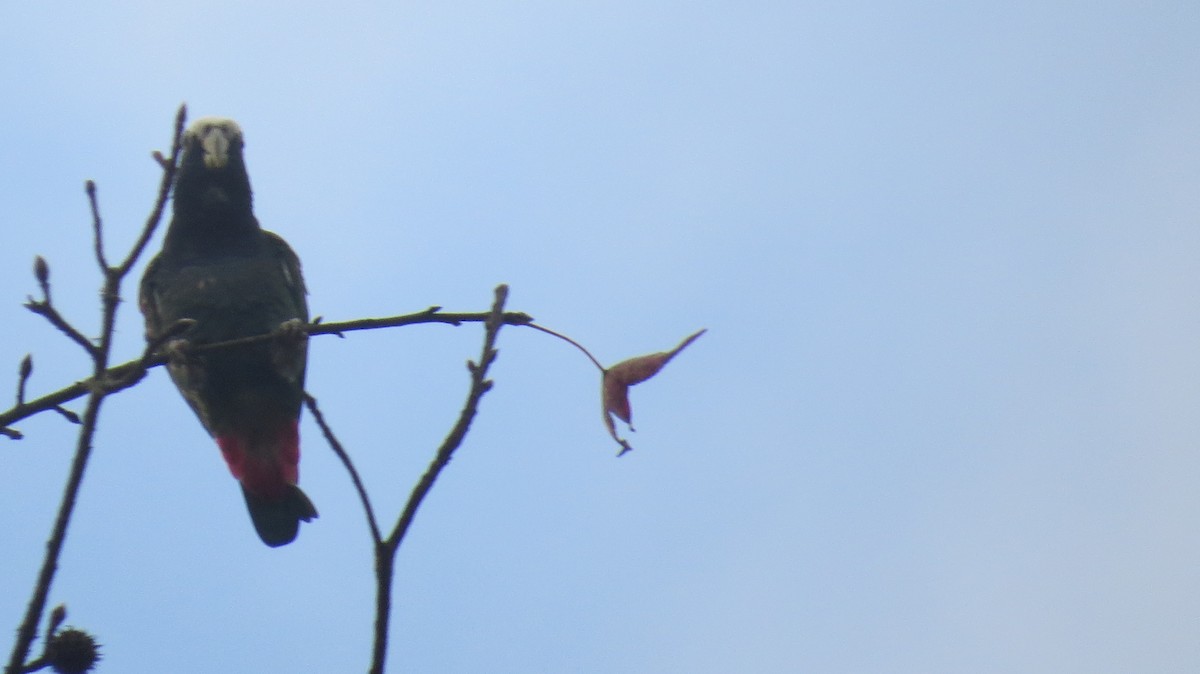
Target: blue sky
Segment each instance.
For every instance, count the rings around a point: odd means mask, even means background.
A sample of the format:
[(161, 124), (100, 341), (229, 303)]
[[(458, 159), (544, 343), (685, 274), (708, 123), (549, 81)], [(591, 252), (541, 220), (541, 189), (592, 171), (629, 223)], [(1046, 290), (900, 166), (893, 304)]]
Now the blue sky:
[[(702, 326), (710, 331), (633, 396), (636, 452), (618, 460), (600, 421), (597, 372), (573, 349), (532, 330), (504, 330), (494, 380), (472, 433), (425, 503), (398, 559), (390, 672), (1068, 672), (1187, 671), (1198, 669), (1200, 372), (1197, 254), (1200, 250), (1200, 7), (1192, 3), (641, 3), (203, 3), (41, 4), (0, 9), (0, 134), (4, 245), (0, 247), (0, 367), (34, 353), (33, 394), (58, 388), (88, 371), (81, 353), (19, 304), (34, 291), (33, 255), (49, 259), (57, 305), (89, 333), (98, 315), (84, 179), (98, 181), (111, 251), (129, 245), (152, 202), (158, 172), (148, 153), (165, 147), (176, 106), (241, 122), (260, 222), (286, 237), (303, 259), (313, 313), (334, 320), (405, 313), (433, 305), (483, 311), (497, 283), (511, 284), (510, 306), (582, 341), (606, 362), (669, 347)], [(368, 533), (348, 478), (306, 418), (301, 482), (322, 513), (292, 546), (272, 551), (258, 541), (216, 449), (160, 371), (145, 383), (109, 401), (52, 598), (105, 643), (104, 671), (365, 671), (373, 589)], [(473, 327), (423, 326), (312, 341), (308, 385), (353, 455), (385, 521), (397, 511), (460, 407), (481, 334)], [(74, 429), (49, 414), (19, 424), (27, 439), (0, 445), (0, 618), (15, 628), (27, 600), (69, 463)], [(118, 359), (140, 353), (140, 317), (130, 301), (119, 318)]]

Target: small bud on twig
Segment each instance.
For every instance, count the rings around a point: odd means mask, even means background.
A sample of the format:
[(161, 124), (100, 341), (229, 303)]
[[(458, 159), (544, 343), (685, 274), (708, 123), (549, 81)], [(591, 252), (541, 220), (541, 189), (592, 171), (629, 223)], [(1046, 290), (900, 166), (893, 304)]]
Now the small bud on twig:
[(60, 604), (51, 611), (47, 633), (47, 637), (53, 637), (66, 618), (67, 612), (65, 604)]
[(22, 360), (19, 369), (19, 377), (17, 393), (17, 404), (20, 405), (24, 404), (26, 384), (32, 373), (33, 365), (31, 354), (27, 354)]
[(38, 255), (35, 259), (34, 269), (35, 275), (43, 294), (43, 301), (48, 303), (50, 299), (49, 278), (50, 272), (48, 264), (42, 256)]

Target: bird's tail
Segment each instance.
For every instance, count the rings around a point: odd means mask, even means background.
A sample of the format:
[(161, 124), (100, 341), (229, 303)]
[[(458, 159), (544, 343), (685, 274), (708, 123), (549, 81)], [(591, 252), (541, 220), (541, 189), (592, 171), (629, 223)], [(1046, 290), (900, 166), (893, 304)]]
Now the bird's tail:
[(264, 543), (271, 547), (278, 547), (290, 543), (296, 538), (300, 521), (307, 522), (318, 516), (315, 506), (302, 490), (294, 484), (287, 484), (281, 497), (267, 497), (254, 494), (243, 485), (243, 493), (251, 519), (258, 534)]
[(241, 485), (248, 510), (257, 533), (266, 545), (276, 547), (288, 544), (296, 538), (300, 521), (309, 522), (319, 514), (311, 501), (297, 485), (299, 454), (298, 419), (286, 419), (279, 423), (257, 428), (255, 433), (227, 433), (216, 438), (218, 444), (231, 472)]

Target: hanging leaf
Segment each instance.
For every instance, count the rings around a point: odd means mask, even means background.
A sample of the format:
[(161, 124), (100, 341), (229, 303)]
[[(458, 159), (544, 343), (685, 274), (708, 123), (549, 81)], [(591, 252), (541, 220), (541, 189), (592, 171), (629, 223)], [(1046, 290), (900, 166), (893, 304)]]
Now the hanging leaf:
[(622, 447), (618, 457), (632, 450), (632, 446), (618, 435), (613, 416), (628, 424), (631, 431), (635, 430), (631, 424), (632, 412), (628, 396), (629, 387), (642, 382), (656, 375), (669, 361), (706, 331), (702, 329), (688, 337), (671, 351), (661, 352), (630, 358), (604, 370), (602, 381), (602, 395), (603, 417), (610, 434)]

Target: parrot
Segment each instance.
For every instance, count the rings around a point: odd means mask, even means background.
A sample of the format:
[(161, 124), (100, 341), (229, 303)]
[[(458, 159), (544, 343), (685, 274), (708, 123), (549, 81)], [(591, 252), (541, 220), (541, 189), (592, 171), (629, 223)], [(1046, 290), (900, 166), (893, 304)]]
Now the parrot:
[[(308, 311), (299, 258), (281, 236), (261, 228), (253, 212), (251, 187), (243, 155), (244, 140), (241, 128), (233, 119), (209, 117), (194, 121), (184, 133), (175, 179), (171, 218), (161, 250), (149, 263), (139, 285), (139, 307), (145, 318), (146, 338), (150, 344), (161, 343), (170, 378), (218, 447), (231, 473), (239, 482), (254, 529), (267, 546), (278, 547), (295, 541), (301, 521), (308, 522), (318, 516), (315, 506), (298, 485), (299, 424), (306, 367)], [(271, 339), (226, 348), (202, 349), (203, 345), (273, 332)]]

